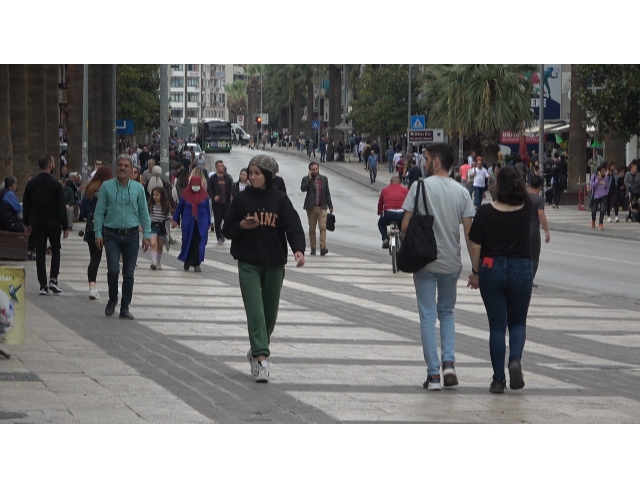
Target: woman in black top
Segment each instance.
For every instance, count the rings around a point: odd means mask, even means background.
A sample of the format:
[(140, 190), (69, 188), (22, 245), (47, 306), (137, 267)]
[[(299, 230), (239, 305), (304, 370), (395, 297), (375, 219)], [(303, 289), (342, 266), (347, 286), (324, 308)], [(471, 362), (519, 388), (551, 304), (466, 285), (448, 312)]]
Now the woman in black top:
[(483, 205), (478, 209), (469, 234), (473, 267), (468, 286), (480, 290), (487, 314), (490, 328), (490, 354), (494, 372), (490, 393), (503, 393), (506, 388), (504, 364), (506, 351), (505, 338), (507, 327), (509, 331), (509, 360), (510, 388), (514, 390), (525, 387), (520, 363), (526, 338), (526, 322), (532, 289), (533, 269), (530, 238), (532, 211), (524, 180), (514, 166), (507, 166), (499, 171), (496, 182), (495, 201), (489, 205)]

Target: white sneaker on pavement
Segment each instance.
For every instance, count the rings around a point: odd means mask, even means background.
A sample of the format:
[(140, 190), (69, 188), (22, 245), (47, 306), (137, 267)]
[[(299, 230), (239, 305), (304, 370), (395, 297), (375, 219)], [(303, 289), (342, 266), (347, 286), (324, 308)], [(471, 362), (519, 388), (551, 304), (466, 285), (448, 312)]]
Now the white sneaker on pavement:
[(608, 217), (607, 220), (607, 222), (611, 223), (612, 221), (611, 217)]
[(159, 261), (157, 264), (156, 262), (156, 269), (158, 270), (162, 270), (162, 265)]
[(253, 377), (257, 377), (259, 373), (259, 367), (258, 360), (251, 355), (251, 348), (247, 353), (247, 357), (251, 365), (251, 373)]
[(88, 297), (90, 300), (96, 300), (100, 298), (100, 296), (97, 290), (97, 288), (90, 288), (89, 292)]
[(260, 361), (262, 362), (258, 362), (258, 374), (256, 378), (256, 382), (259, 383), (267, 383), (269, 380), (269, 366), (268, 362), (264, 361)]

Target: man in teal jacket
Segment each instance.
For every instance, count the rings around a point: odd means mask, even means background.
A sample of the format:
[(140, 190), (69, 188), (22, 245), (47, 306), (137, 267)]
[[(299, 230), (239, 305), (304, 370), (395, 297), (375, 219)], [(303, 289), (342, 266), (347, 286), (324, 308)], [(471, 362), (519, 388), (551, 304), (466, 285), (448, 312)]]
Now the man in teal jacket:
[(94, 212), (95, 244), (100, 249), (105, 248), (106, 252), (108, 272), (109, 301), (105, 309), (105, 315), (110, 316), (114, 313), (118, 295), (119, 263), (122, 255), (123, 263), (123, 277), (120, 319), (135, 319), (129, 310), (133, 290), (135, 265), (137, 261), (139, 242), (139, 227), (142, 226), (143, 232), (142, 247), (145, 252), (150, 246), (151, 223), (144, 188), (141, 184), (130, 179), (133, 163), (129, 155), (119, 155), (117, 162), (117, 178), (104, 182), (101, 187), (96, 208)]

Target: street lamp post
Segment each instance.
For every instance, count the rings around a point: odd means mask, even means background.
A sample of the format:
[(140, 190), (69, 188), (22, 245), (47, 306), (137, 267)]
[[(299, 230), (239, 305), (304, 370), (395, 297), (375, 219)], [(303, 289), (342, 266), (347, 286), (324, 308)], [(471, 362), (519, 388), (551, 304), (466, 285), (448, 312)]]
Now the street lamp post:
[(405, 149), (407, 155), (409, 151), (409, 146), (410, 144), (409, 139), (411, 124), (411, 95), (412, 91), (411, 90), (411, 85), (412, 77), (411, 66), (409, 63), (408, 80), (408, 114), (407, 137), (407, 146)]
[[(539, 152), (538, 157), (541, 162), (547, 163), (544, 158), (545, 148), (545, 139), (544, 130), (545, 126), (544, 111), (544, 85), (543, 81), (544, 71), (544, 66), (542, 63), (540, 66), (539, 85), (540, 87), (539, 96)], [(543, 169), (544, 172), (544, 166)]]
[(169, 169), (169, 127), (167, 113), (168, 115), (168, 100), (169, 96), (168, 81), (168, 71), (169, 65), (163, 64), (160, 68), (160, 151), (160, 162), (163, 174), (164, 175), (168, 175)]
[(88, 64), (83, 64), (83, 112), (82, 125), (82, 176), (83, 186), (86, 186), (88, 179), (88, 101), (88, 88), (89, 66)]

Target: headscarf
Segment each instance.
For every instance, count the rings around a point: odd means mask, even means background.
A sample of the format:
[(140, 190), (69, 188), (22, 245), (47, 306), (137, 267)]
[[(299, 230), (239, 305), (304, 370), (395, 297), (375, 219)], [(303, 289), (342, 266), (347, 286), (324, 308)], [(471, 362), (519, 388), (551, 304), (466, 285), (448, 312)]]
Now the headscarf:
[(278, 165), (274, 158), (270, 156), (262, 154), (253, 157), (248, 164), (247, 168), (252, 165), (257, 166), (265, 177), (266, 188), (268, 189), (272, 186), (274, 178), (278, 168)]
[(162, 176), (162, 168), (159, 166), (155, 166), (151, 171), (152, 176), (149, 181), (147, 185), (147, 191), (151, 194), (153, 190), (157, 187), (164, 187)]
[[(198, 210), (198, 206), (201, 202), (205, 201), (208, 197), (207, 189), (203, 186), (200, 176), (193, 176), (190, 181), (188, 185), (182, 193), (181, 196), (187, 203), (191, 204), (192, 208), (192, 214), (194, 217), (197, 216)], [(190, 188), (193, 186), (200, 186), (200, 191), (196, 193)]]

